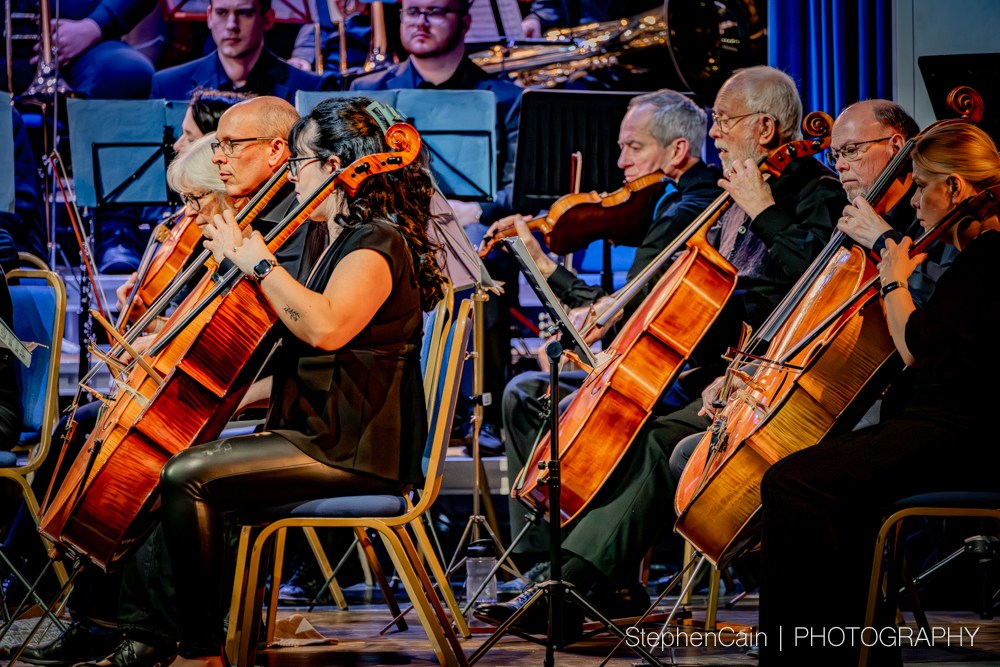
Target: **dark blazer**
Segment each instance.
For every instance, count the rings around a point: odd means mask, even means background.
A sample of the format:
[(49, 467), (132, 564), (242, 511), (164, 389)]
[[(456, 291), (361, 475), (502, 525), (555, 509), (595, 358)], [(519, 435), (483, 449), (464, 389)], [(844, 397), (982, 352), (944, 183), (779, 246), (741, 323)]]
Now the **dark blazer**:
[(419, 89), (456, 90), (486, 90), (494, 93), (497, 104), (497, 120), (498, 154), (497, 159), (498, 191), (496, 201), (483, 206), (483, 223), (489, 223), (512, 212), (512, 187), (519, 121), (521, 88), (510, 81), (488, 74), (466, 58), (448, 81), (436, 86), (424, 80), (407, 59), (383, 71), (356, 78), (350, 85), (351, 91)]
[[(236, 90), (223, 68), (216, 51), (191, 62), (162, 70), (154, 75), (149, 99), (188, 100), (195, 89), (199, 87), (223, 90)], [(319, 88), (323, 77), (294, 68), (265, 47), (258, 62), (250, 74), (246, 84), (238, 91), (259, 95), (269, 95), (283, 98), (293, 104), (296, 91), (301, 90), (313, 91)]]

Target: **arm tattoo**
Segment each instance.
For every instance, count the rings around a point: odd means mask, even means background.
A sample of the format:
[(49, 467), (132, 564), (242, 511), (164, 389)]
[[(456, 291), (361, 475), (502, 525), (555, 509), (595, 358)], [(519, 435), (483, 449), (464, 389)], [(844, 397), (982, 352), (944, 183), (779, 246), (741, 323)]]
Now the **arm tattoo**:
[(289, 306), (285, 306), (283, 309), (284, 311), (289, 317), (293, 321), (298, 321), (300, 318), (300, 313)]

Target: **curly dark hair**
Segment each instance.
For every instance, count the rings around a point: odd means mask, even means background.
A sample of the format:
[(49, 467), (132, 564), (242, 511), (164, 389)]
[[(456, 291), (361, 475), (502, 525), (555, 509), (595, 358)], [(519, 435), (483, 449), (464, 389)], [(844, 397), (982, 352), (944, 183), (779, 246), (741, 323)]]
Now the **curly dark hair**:
[[(420, 157), (402, 169), (383, 173), (363, 181), (354, 197), (347, 199), (348, 213), (337, 217), (337, 222), (346, 227), (355, 226), (377, 219), (388, 220), (401, 231), (409, 247), (421, 295), (421, 307), (427, 312), (443, 297), (445, 278), (438, 260), (442, 248), (428, 237), (428, 227), (433, 217), (430, 208), (431, 199), (435, 192), (432, 180), (424, 165), (424, 157)], [(308, 150), (324, 161), (336, 155), (345, 166), (364, 156), (390, 151), (382, 130), (375, 120), (365, 109), (372, 101), (363, 97), (325, 99), (293, 126), (289, 138), (289, 145), (294, 155), (299, 149)]]

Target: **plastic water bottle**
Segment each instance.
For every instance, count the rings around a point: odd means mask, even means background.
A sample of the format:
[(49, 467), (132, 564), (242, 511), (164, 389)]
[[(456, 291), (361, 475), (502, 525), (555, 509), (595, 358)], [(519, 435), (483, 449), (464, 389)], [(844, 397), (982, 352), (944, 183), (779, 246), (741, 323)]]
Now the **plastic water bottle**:
[[(465, 594), (466, 600), (470, 601), (497, 563), (493, 540), (485, 539), (472, 542), (467, 549)], [(468, 615), (468, 623), (473, 626), (482, 626), (487, 625), (472, 616), (476, 605), (496, 603), (497, 599), (496, 579), (495, 575), (490, 578), (488, 583), (469, 610)]]

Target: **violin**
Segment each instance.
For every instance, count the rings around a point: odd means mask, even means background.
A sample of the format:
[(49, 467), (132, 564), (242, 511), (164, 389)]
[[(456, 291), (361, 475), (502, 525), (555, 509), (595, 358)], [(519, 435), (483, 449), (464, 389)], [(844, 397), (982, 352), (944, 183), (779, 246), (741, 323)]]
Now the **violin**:
[[(663, 195), (669, 180), (662, 172), (658, 171), (625, 183), (623, 187), (609, 194), (594, 192), (568, 194), (559, 198), (545, 214), (527, 221), (529, 230), (541, 232), (548, 248), (557, 255), (566, 255), (584, 249), (596, 240), (605, 239), (617, 245), (637, 247), (642, 243), (651, 222), (656, 205)], [(508, 229), (494, 231), (484, 242), (479, 254), (484, 258), (502, 239), (516, 236), (516, 230), (513, 226)]]

